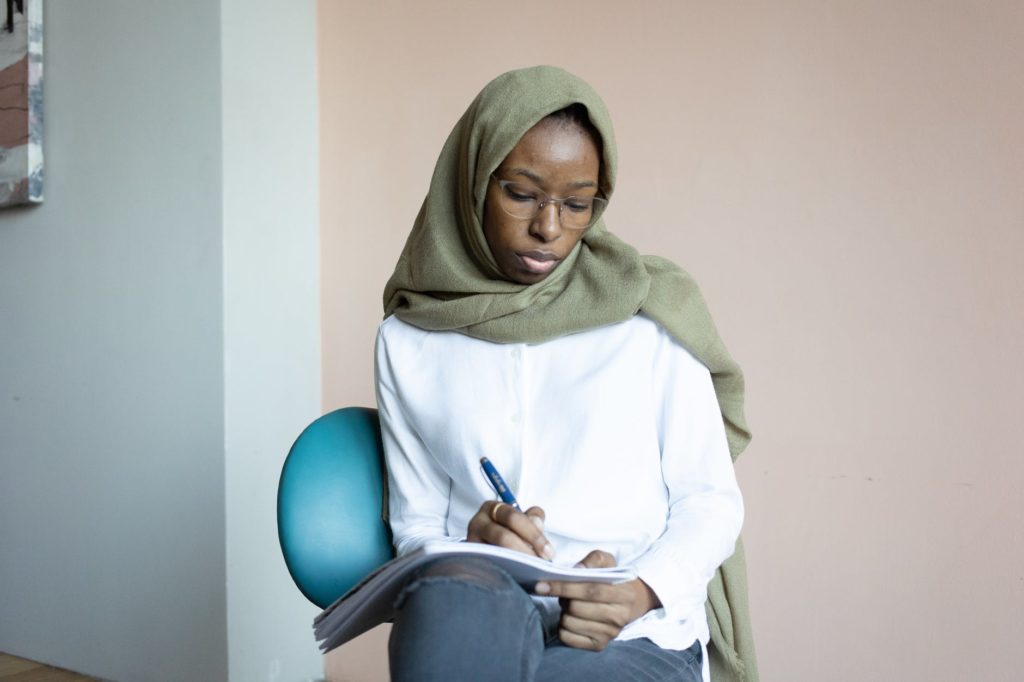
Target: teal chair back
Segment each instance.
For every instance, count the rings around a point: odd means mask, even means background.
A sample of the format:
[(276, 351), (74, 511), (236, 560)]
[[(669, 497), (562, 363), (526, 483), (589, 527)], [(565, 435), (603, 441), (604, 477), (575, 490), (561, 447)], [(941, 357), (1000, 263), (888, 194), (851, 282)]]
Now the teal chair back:
[(348, 407), (324, 415), (308, 426), (294, 443), (285, 462), (279, 484), (277, 506), (279, 540), (289, 572), (302, 593), (317, 606), (325, 608), (377, 567), (394, 557), (389, 528), (382, 517), (385, 481), (383, 452), (377, 410), (368, 408)]

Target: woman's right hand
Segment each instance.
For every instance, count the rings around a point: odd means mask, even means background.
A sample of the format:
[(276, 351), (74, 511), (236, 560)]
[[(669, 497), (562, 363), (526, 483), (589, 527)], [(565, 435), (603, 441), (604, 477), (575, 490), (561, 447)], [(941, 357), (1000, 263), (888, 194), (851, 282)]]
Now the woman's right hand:
[(506, 503), (495, 501), (485, 501), (470, 520), (467, 531), (467, 541), (495, 545), (550, 560), (554, 558), (554, 549), (543, 533), (545, 513), (541, 507), (532, 507), (523, 512), (518, 511), (512, 506)]

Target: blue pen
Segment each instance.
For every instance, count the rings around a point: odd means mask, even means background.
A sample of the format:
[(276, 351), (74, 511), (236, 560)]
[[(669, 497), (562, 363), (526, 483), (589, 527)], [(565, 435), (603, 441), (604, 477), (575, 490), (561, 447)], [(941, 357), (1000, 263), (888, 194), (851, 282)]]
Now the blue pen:
[(487, 457), (481, 457), (480, 462), (481, 466), (486, 477), (491, 486), (499, 496), (503, 502), (512, 506), (518, 511), (522, 511), (514, 495), (502, 477), (494, 466)]

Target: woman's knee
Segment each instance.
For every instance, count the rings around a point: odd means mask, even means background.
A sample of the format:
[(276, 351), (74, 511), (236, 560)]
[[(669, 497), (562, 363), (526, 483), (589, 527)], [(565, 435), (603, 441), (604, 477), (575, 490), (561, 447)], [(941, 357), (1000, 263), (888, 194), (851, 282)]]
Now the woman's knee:
[(413, 580), (451, 580), (496, 590), (517, 588), (517, 584), (504, 570), (485, 560), (477, 557), (443, 557), (424, 566), (414, 575)]
[(540, 616), (529, 595), (503, 570), (477, 558), (446, 558), (422, 567), (409, 581), (397, 598), (395, 623), (389, 644), (392, 680), (428, 680), (473, 679), (497, 659), (505, 662), (514, 679), (530, 679), (543, 651), (543, 640)]
[(472, 608), (474, 604), (482, 608), (494, 608), (492, 602), (496, 599), (509, 607), (521, 601), (532, 604), (529, 597), (505, 571), (484, 560), (474, 557), (445, 557), (432, 562), (420, 568), (408, 581), (396, 600), (395, 609), (402, 610), (408, 600), (415, 596), (418, 600), (442, 601), (448, 604), (458, 603), (465, 608)]

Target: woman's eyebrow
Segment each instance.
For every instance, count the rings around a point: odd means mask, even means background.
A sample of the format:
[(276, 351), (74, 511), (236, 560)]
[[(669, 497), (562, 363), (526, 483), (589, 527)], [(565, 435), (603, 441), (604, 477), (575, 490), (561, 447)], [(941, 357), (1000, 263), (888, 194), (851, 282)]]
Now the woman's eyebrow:
[(524, 176), (538, 184), (542, 184), (543, 182), (542, 178), (534, 172), (524, 168), (513, 168), (508, 172), (512, 175), (520, 175)]
[[(510, 175), (521, 175), (531, 180), (538, 185), (543, 185), (545, 181), (538, 175), (529, 169), (517, 167), (513, 168), (508, 171)], [(567, 187), (574, 189), (596, 187), (597, 183), (590, 180), (580, 180), (568, 184)]]

